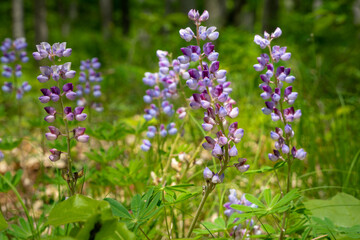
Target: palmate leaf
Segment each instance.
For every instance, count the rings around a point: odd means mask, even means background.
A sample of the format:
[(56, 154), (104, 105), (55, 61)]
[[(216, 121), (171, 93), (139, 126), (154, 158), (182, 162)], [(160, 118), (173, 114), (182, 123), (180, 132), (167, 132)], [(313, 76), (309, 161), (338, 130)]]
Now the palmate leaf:
[(141, 196), (138, 194), (137, 194), (132, 198), (131, 203), (131, 210), (134, 216), (138, 217), (139, 213), (140, 213), (140, 209), (142, 201), (141, 200)]
[(18, 139), (15, 139), (15, 140), (11, 138), (2, 138), (2, 141), (0, 141), (0, 149), (3, 150), (11, 150), (19, 146), (22, 141), (22, 138)]
[(269, 206), (271, 202), (272, 197), (271, 194), (271, 190), (269, 189), (265, 189), (263, 193), (264, 198), (267, 205)]
[[(9, 171), (5, 173), (4, 178), (5, 178), (14, 186), (15, 186), (20, 182), (23, 172), (23, 170), (19, 169), (14, 175), (13, 177)], [(0, 192), (6, 192), (10, 190), (11, 189), (9, 185), (1, 178), (0, 179)]]
[(267, 206), (265, 206), (261, 200), (250, 194), (245, 194), (245, 198), (252, 203), (258, 206), (257, 208), (253, 208), (249, 206), (239, 205), (235, 204), (231, 205), (231, 207), (237, 210), (241, 211), (245, 213), (251, 214), (258, 216), (265, 215), (273, 213), (281, 213), (289, 209), (292, 206), (289, 203), (300, 196), (297, 189), (294, 189), (287, 194), (282, 198), (280, 200), (280, 194), (276, 195), (272, 200), (271, 197), (271, 193), (268, 189), (264, 191), (263, 196), (267, 204)]
[(141, 216), (142, 214), (142, 218), (147, 218), (150, 213), (155, 209), (160, 199), (160, 193), (157, 193), (153, 198), (146, 208), (146, 209), (142, 211)]
[(20, 218), (19, 220), (19, 224), (20, 226), (13, 224), (11, 224), (11, 229), (9, 230), (9, 234), (15, 237), (17, 238), (15, 239), (28, 239), (32, 237), (33, 235), (32, 231), (31, 230), (30, 225), (24, 218)]
[(265, 206), (261, 201), (254, 196), (250, 194), (246, 193), (245, 196), (246, 199), (252, 203), (256, 205), (260, 208), (264, 208)]
[(298, 191), (298, 189), (294, 189), (292, 190), (288, 193), (276, 203), (272, 206), (275, 210), (275, 208), (279, 208), (284, 206), (286, 205), (295, 199), (299, 197), (300, 197), (300, 195)]
[(161, 192), (154, 193), (154, 188), (150, 188), (142, 197), (137, 193), (132, 199), (130, 205), (131, 210), (132, 214), (130, 214), (124, 206), (120, 203), (113, 199), (107, 198), (106, 201), (109, 202), (114, 215), (124, 219), (129, 229), (133, 229), (135, 231), (142, 224), (146, 222), (153, 217), (160, 211), (162, 207), (158, 207), (160, 204)]

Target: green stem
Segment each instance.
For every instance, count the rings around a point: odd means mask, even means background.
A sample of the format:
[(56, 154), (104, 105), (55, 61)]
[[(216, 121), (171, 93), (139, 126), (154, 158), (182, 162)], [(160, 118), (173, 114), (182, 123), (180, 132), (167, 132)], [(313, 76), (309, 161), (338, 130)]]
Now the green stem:
[[(71, 141), (69, 129), (68, 125), (68, 121), (67, 119), (63, 119), (65, 124), (66, 135), (67, 147), (67, 156), (68, 170), (68, 174), (70, 178), (68, 183), (70, 191), (70, 196), (73, 196), (75, 193), (75, 181), (74, 176), (72, 172), (72, 167), (71, 148), (70, 141)], [(64, 114), (64, 107), (63, 100), (61, 95), (59, 95), (60, 99), (61, 111), (62, 114)], [(60, 84), (58, 80), (58, 86), (60, 89)]]
[[(165, 216), (164, 217), (166, 225), (166, 229), (168, 234), (168, 238), (171, 239), (171, 235), (169, 229), (168, 223), (167, 221), (167, 217), (166, 206), (164, 206), (164, 212)], [(164, 189), (162, 192), (162, 199), (164, 203), (165, 203)]]
[(206, 189), (206, 190), (202, 198), (199, 206), (196, 212), (195, 216), (192, 221), (192, 222), (188, 231), (187, 238), (191, 238), (190, 237), (194, 228), (196, 224), (200, 214), (209, 195), (213, 190), (215, 187), (216, 186), (212, 183), (210, 183)]
[[(292, 162), (291, 161), (291, 149), (288, 154), (287, 155), (287, 159), (286, 161), (288, 165), (287, 174), (287, 179), (286, 192), (287, 194), (290, 190), (291, 186), (291, 175), (292, 177), (291, 166)], [(283, 215), (283, 217), (280, 231), (280, 235), (279, 239), (282, 240), (284, 239), (286, 230), (286, 220), (288, 215), (288, 211), (285, 211)], [(284, 124), (285, 127), (287, 124), (286, 117), (285, 119), (283, 104), (282, 99), (280, 99), (279, 104), (280, 110), (282, 117), (282, 121)], [(288, 135), (285, 135), (285, 145), (286, 143), (290, 150), (291, 148), (290, 143), (290, 139)], [(273, 58), (270, 44), (269, 43), (268, 47), (271, 59), (272, 61), (273, 59)], [(278, 87), (278, 79), (276, 79), (275, 82), (275, 86)], [(283, 192), (282, 195), (283, 197)]]
[(150, 240), (150, 239), (147, 235), (142, 229), (139, 225), (139, 230), (143, 233), (146, 238), (146, 239)]

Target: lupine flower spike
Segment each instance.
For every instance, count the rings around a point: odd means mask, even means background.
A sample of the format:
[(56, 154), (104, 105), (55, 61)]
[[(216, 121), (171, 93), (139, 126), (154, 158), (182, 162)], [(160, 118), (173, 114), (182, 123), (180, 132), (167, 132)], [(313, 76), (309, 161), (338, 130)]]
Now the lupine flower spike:
[(76, 91), (78, 99), (77, 104), (84, 107), (88, 106), (98, 112), (102, 112), (103, 108), (102, 104), (96, 100), (102, 95), (101, 88), (100, 84), (103, 79), (101, 72), (98, 72), (98, 69), (102, 66), (97, 57), (91, 59), (81, 61), (80, 71), (81, 69), (80, 75), (78, 79), (78, 84), (76, 88)]
[[(67, 157), (68, 168), (63, 175), (64, 179), (67, 181), (70, 191), (70, 195), (75, 194), (77, 178), (80, 176), (72, 173), (72, 161), (70, 147), (70, 142), (73, 137), (77, 142), (85, 143), (89, 141), (89, 136), (85, 134), (85, 128), (79, 127), (70, 130), (68, 124), (69, 121), (83, 121), (87, 118), (87, 114), (83, 113), (84, 107), (78, 106), (74, 108), (63, 105), (66, 99), (72, 101), (76, 100), (77, 95), (74, 89), (73, 83), (68, 82), (63, 84), (63, 80), (68, 80), (74, 78), (76, 73), (74, 70), (71, 70), (71, 62), (67, 62), (61, 65), (41, 66), (40, 69), (41, 74), (37, 78), (39, 82), (43, 83), (52, 79), (56, 85), (51, 87), (50, 89), (44, 88), (40, 90), (42, 94), (39, 98), (39, 101), (44, 104), (54, 102), (60, 102), (61, 109), (50, 106), (43, 107), (47, 114), (44, 119), (47, 123), (55, 123), (57, 118), (62, 118), (65, 124), (64, 129), (60, 129), (55, 126), (49, 126), (49, 131), (44, 136), (50, 141), (56, 140), (60, 137), (66, 137), (68, 148), (68, 152), (65, 153)], [(37, 60), (41, 60), (47, 58), (53, 63), (55, 63), (56, 58), (69, 57), (72, 52), (72, 48), (66, 48), (66, 43), (56, 43), (51, 46), (49, 43), (43, 42), (36, 46), (38, 51), (33, 53), (33, 57)], [(62, 152), (54, 148), (50, 150), (49, 159), (53, 162), (60, 160)]]
[[(171, 101), (178, 97), (177, 86), (179, 79), (179, 73), (185, 70), (180, 68), (182, 67), (178, 59), (170, 60), (168, 52), (160, 50), (157, 51), (157, 56), (159, 60), (159, 71), (156, 73), (145, 73), (143, 80), (144, 84), (152, 87), (146, 91), (146, 95), (144, 95), (143, 99), (145, 103), (150, 104), (148, 108), (145, 109), (145, 113), (143, 116), (146, 121), (149, 121), (153, 119), (163, 119), (161, 116), (171, 117), (175, 112), (173, 105)], [(165, 125), (165, 122), (161, 122), (158, 126), (149, 125), (146, 135), (148, 139), (144, 139), (141, 148), (144, 151), (149, 151), (152, 145), (150, 141), (157, 136), (164, 138), (169, 135), (176, 135), (177, 131), (176, 125), (173, 121)], [(180, 119), (186, 116), (186, 111), (177, 109)], [(187, 66), (182, 66), (186, 70)]]
[(290, 124), (301, 117), (301, 109), (294, 110), (296, 109), (292, 106), (298, 97), (298, 93), (293, 91), (293, 87), (290, 84), (294, 82), (295, 78), (291, 73), (291, 69), (283, 66), (274, 67), (274, 64), (280, 61), (286, 61), (290, 59), (292, 53), (286, 52), (287, 47), (281, 47), (276, 45), (271, 48), (271, 42), (276, 38), (280, 37), (282, 33), (281, 28), (277, 28), (272, 34), (264, 33), (264, 37), (256, 35), (253, 41), (263, 49), (268, 47), (270, 55), (264, 53), (257, 59), (259, 63), (254, 65), (255, 70), (260, 72), (267, 71), (260, 75), (262, 82), (259, 87), (263, 91), (259, 96), (265, 100), (265, 107), (262, 108), (262, 112), (267, 115), (270, 115), (273, 121), (281, 121), (284, 125), (276, 128), (275, 131), (271, 131), (270, 136), (275, 142), (273, 152), (268, 154), (269, 159), (272, 161), (284, 160), (285, 161), (292, 161), (291, 158), (302, 160), (306, 157), (307, 153), (302, 149), (296, 150), (295, 145), (291, 146), (291, 140), (295, 134)]
[(22, 76), (22, 67), (20, 63), (26, 63), (29, 59), (25, 50), (27, 45), (25, 38), (18, 38), (13, 41), (9, 38), (7, 38), (2, 42), (1, 49), (3, 55), (1, 58), (1, 62), (4, 64), (3, 69), (2, 76), (6, 78), (10, 78), (14, 77), (14, 83), (10, 82), (4, 82), (4, 85), (2, 87), (3, 92), (8, 93), (15, 91), (16, 95), (16, 99), (21, 99), (24, 93), (31, 91), (31, 86), (26, 81), (18, 85), (17, 79)]
[[(213, 174), (214, 180), (207, 182), (219, 183), (222, 175), (229, 163), (230, 159), (238, 156), (238, 151), (235, 143), (240, 142), (244, 134), (244, 130), (238, 127), (237, 122), (230, 124), (227, 130), (225, 127), (229, 119), (238, 117), (239, 112), (238, 107), (235, 107), (236, 102), (230, 97), (231, 89), (231, 84), (226, 78), (227, 71), (220, 68), (220, 64), (218, 60), (219, 54), (215, 50), (215, 45), (210, 41), (214, 41), (219, 37), (219, 33), (216, 31), (216, 27), (207, 27), (200, 25), (209, 18), (209, 13), (205, 10), (201, 16), (197, 10), (190, 10), (188, 16), (196, 24), (196, 32), (194, 33), (191, 28), (180, 29), (180, 37), (187, 41), (196, 40), (196, 44), (181, 48), (183, 55), (178, 58), (181, 64), (189, 64), (195, 61), (199, 66), (190, 69), (186, 72), (182, 73), (182, 77), (186, 80), (187, 87), (197, 92), (190, 97), (190, 107), (193, 109), (205, 109), (202, 127), (207, 132), (216, 131), (216, 137), (206, 136), (203, 145), (204, 149), (211, 151), (211, 154), (222, 162), (223, 168), (217, 173)], [(200, 41), (207, 41), (201, 49), (200, 45)], [(203, 175), (209, 176), (209, 174), (205, 174), (210, 169), (206, 168)], [(240, 168), (244, 171), (249, 166)], [(239, 170), (240, 166), (238, 162), (236, 165)]]
[[(297, 150), (292, 140), (295, 134), (292, 125), (294, 121), (300, 118), (302, 114), (300, 109), (295, 110), (293, 105), (299, 94), (293, 91), (291, 84), (295, 81), (295, 77), (291, 73), (291, 69), (279, 64), (280, 61), (288, 61), (291, 57), (291, 53), (287, 52), (287, 47), (281, 47), (277, 45), (271, 47), (271, 42), (282, 35), (281, 28), (276, 28), (274, 32), (270, 34), (265, 31), (263, 37), (256, 35), (253, 41), (263, 49), (268, 48), (270, 54), (263, 53), (257, 59), (259, 63), (254, 65), (254, 69), (259, 72), (264, 72), (260, 76), (262, 82), (259, 87), (263, 91), (259, 96), (265, 100), (265, 107), (261, 108), (263, 113), (271, 116), (272, 121), (282, 121), (281, 126), (276, 127), (274, 131), (271, 131), (270, 136), (275, 142), (273, 152), (268, 154), (268, 158), (274, 162), (281, 160), (286, 162), (288, 167), (287, 174), (287, 181), (286, 194), (290, 191), (292, 177), (292, 164), (295, 159), (304, 160), (307, 154), (302, 148)], [(281, 231), (279, 239), (283, 240), (286, 230), (286, 222), (287, 214), (284, 214), (282, 222)]]
[[(231, 122), (231, 119), (236, 118), (239, 113), (239, 108), (235, 106), (236, 102), (230, 97), (232, 91), (231, 84), (226, 78), (227, 71), (220, 68), (220, 64), (218, 60), (219, 53), (215, 51), (215, 46), (213, 42), (219, 37), (219, 33), (214, 26), (208, 27), (202, 26), (202, 23), (209, 18), (209, 14), (206, 10), (200, 15), (198, 11), (193, 9), (189, 11), (188, 15), (189, 19), (193, 21), (196, 27), (196, 32), (189, 28), (179, 30), (181, 38), (188, 42), (195, 40), (196, 44), (181, 48), (183, 55), (178, 57), (180, 64), (188, 66), (192, 62), (196, 63), (196, 67), (190, 69), (186, 72), (181, 73), (182, 78), (186, 80), (187, 86), (194, 92), (190, 98), (190, 107), (193, 109), (200, 109), (204, 110), (204, 115), (202, 127), (209, 135), (205, 137), (205, 141), (202, 145), (204, 149), (209, 151), (220, 163), (221, 167), (218, 172), (212, 172), (207, 166), (204, 170), (203, 175), (206, 182), (206, 190), (204, 194), (202, 202), (204, 202), (216, 185), (224, 181), (225, 171), (228, 167), (233, 166), (242, 173), (248, 170), (249, 166), (244, 163), (247, 161), (242, 158), (238, 158), (239, 153), (236, 144), (240, 142), (244, 134), (244, 130), (238, 127), (238, 122)], [(198, 213), (191, 224), (187, 237), (191, 237), (190, 236), (197, 220)], [(200, 212), (203, 205), (200, 205), (197, 213)], [(201, 48), (200, 41), (205, 41)], [(232, 160), (237, 163), (232, 164)], [(212, 137), (213, 131), (215, 133)]]

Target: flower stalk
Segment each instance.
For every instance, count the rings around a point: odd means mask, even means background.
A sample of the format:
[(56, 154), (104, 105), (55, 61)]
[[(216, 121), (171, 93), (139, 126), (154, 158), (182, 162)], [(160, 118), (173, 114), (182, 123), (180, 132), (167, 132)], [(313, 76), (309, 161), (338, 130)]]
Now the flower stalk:
[[(52, 141), (56, 140), (60, 137), (65, 137), (66, 141), (67, 169), (64, 169), (62, 175), (63, 179), (67, 182), (70, 196), (74, 195), (76, 192), (76, 181), (84, 175), (83, 169), (79, 171), (73, 171), (73, 160), (71, 156), (71, 140), (74, 139), (78, 142), (85, 143), (89, 142), (89, 136), (85, 134), (85, 128), (81, 127), (77, 127), (70, 131), (69, 124), (70, 121), (83, 121), (87, 119), (87, 114), (83, 113), (84, 107), (78, 106), (73, 109), (69, 106), (65, 106), (64, 98), (65, 98), (71, 101), (75, 100), (77, 96), (72, 83), (61, 84), (60, 80), (66, 80), (74, 78), (76, 73), (75, 71), (70, 69), (72, 63), (68, 62), (61, 65), (41, 66), (40, 68), (41, 74), (36, 78), (42, 83), (46, 82), (52, 79), (56, 82), (56, 86), (54, 86), (49, 89), (43, 88), (41, 91), (43, 95), (39, 97), (40, 102), (44, 104), (51, 102), (60, 102), (60, 108), (57, 112), (56, 106), (48, 106), (43, 108), (48, 114), (44, 119), (46, 122), (51, 123), (55, 122), (58, 115), (62, 117), (64, 124), (65, 134), (62, 133), (60, 129), (54, 126), (48, 126), (50, 132), (46, 133), (45, 136), (47, 140)], [(72, 52), (72, 49), (66, 47), (66, 43), (56, 43), (51, 46), (49, 43), (43, 42), (36, 46), (38, 51), (33, 53), (33, 57), (37, 60), (41, 60), (47, 58), (53, 63), (55, 63), (55, 59), (70, 56)], [(60, 160), (62, 151), (54, 148), (50, 150), (51, 154), (48, 158), (53, 162)], [(70, 136), (72, 132), (74, 136)]]
[[(295, 81), (295, 77), (290, 75), (291, 69), (283, 66), (274, 66), (280, 61), (288, 61), (291, 57), (291, 53), (286, 52), (287, 47), (281, 47), (276, 45), (271, 48), (271, 42), (282, 35), (281, 28), (276, 28), (274, 32), (270, 34), (265, 31), (263, 37), (256, 35), (253, 41), (263, 49), (267, 48), (269, 51), (269, 55), (265, 53), (257, 58), (258, 64), (254, 64), (254, 69), (259, 72), (266, 70), (266, 73), (260, 75), (262, 82), (259, 87), (264, 91), (259, 95), (265, 100), (265, 106), (262, 110), (264, 114), (271, 116), (272, 121), (280, 121), (283, 125), (275, 128), (275, 131), (271, 131), (270, 136), (275, 142), (275, 147), (272, 153), (268, 154), (269, 159), (274, 162), (281, 160), (287, 162), (286, 194), (291, 190), (292, 168), (292, 164), (295, 159), (304, 160), (307, 154), (303, 149), (296, 149), (295, 145), (291, 141), (295, 134), (291, 124), (293, 122), (301, 117), (301, 109), (295, 110), (293, 105), (298, 96), (298, 92), (293, 92), (293, 88), (291, 85), (284, 87), (285, 84), (291, 84)], [(287, 210), (283, 215), (279, 239), (283, 239), (286, 232), (286, 221), (289, 214)], [(283, 107), (287, 104), (288, 108)]]
[[(187, 235), (189, 238), (198, 220), (199, 216), (206, 201), (211, 192), (215, 189), (216, 185), (223, 182), (226, 169), (231, 166), (230, 162), (233, 157), (237, 157), (238, 153), (236, 146), (241, 140), (244, 134), (244, 130), (238, 127), (238, 122), (228, 123), (228, 118), (232, 119), (237, 117), (239, 113), (238, 107), (232, 107), (237, 103), (228, 95), (231, 93), (230, 82), (226, 81), (226, 70), (219, 69), (218, 53), (215, 50), (215, 45), (211, 42), (207, 42), (201, 46), (201, 40), (215, 41), (220, 36), (215, 27), (211, 27), (207, 28), (201, 24), (209, 18), (209, 14), (206, 10), (200, 15), (197, 10), (193, 9), (189, 11), (188, 16), (194, 23), (196, 27), (196, 34), (189, 28), (179, 30), (181, 38), (188, 42), (195, 38), (197, 44), (181, 48), (183, 55), (177, 58), (182, 65), (189, 66), (191, 61), (198, 64), (197, 68), (190, 69), (186, 72), (181, 73), (182, 78), (186, 80), (187, 86), (192, 90), (199, 92), (193, 94), (190, 98), (190, 107), (193, 109), (205, 109), (202, 127), (206, 133), (216, 130), (216, 139), (209, 136), (205, 136), (205, 141), (202, 145), (205, 150), (211, 151), (212, 156), (219, 161), (220, 166), (220, 170), (215, 173), (206, 167), (203, 173), (206, 182), (202, 199), (191, 224)], [(240, 172), (244, 172), (248, 170), (249, 166), (244, 158), (238, 158), (238, 162), (233, 164)]]

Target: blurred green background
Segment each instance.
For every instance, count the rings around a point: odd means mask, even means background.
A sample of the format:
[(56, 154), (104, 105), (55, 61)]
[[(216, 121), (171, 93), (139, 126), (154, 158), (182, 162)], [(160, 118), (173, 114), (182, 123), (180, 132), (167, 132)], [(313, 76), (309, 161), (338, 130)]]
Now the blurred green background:
[[(179, 37), (179, 29), (191, 26), (187, 16), (188, 10), (192, 8), (209, 10), (210, 18), (207, 24), (217, 26), (221, 36), (215, 43), (216, 49), (220, 54), (219, 60), (222, 68), (228, 70), (228, 79), (233, 82), (233, 97), (238, 103), (240, 108), (239, 125), (244, 127), (247, 134), (243, 144), (244, 153), (252, 162), (252, 169), (271, 164), (265, 155), (270, 151), (272, 142), (268, 134), (276, 124), (260, 112), (264, 102), (259, 96), (259, 75), (252, 67), (262, 50), (252, 42), (255, 34), (262, 34), (265, 29), (271, 32), (278, 26), (283, 30), (283, 36), (275, 42), (282, 46), (287, 46), (292, 55), (291, 61), (285, 63), (296, 77), (294, 88), (300, 94), (294, 107), (301, 108), (303, 114), (300, 122), (295, 127), (297, 144), (308, 151), (308, 156), (304, 163), (298, 163), (295, 171), (299, 180), (308, 193), (316, 197), (328, 197), (341, 190), (359, 196), (360, 111), (359, 106), (360, 100), (360, 0), (354, 0), (199, 0), (195, 1), (187, 0), (50, 0), (23, 0), (3, 0), (0, 7), (0, 39), (15, 36), (13, 13), (14, 4), (22, 3), (23, 15), (23, 33), (27, 39), (29, 56), (35, 49), (35, 45), (42, 41), (55, 42), (65, 42), (74, 50), (70, 59), (73, 70), (79, 70), (80, 60), (95, 57), (99, 57), (104, 75), (102, 102), (106, 104), (101, 120), (111, 122), (143, 113), (144, 104), (142, 100), (146, 87), (142, 82), (143, 74), (147, 71), (157, 71), (157, 58), (155, 53), (157, 49), (168, 50), (175, 57), (181, 54), (180, 47), (186, 46), (186, 42)], [(20, 81), (29, 81), (33, 88), (30, 94), (26, 94), (24, 104), (25, 114), (29, 120), (38, 118), (41, 111), (37, 98), (40, 93), (41, 84), (35, 79), (38, 74), (38, 63), (31, 58), (29, 64), (24, 64), (24, 75)], [(1, 106), (0, 119), (0, 136), (11, 135), (14, 127), (10, 124), (11, 118)], [(1, 91), (0, 102), (6, 97)], [(1, 77), (1, 85), (6, 79)]]

